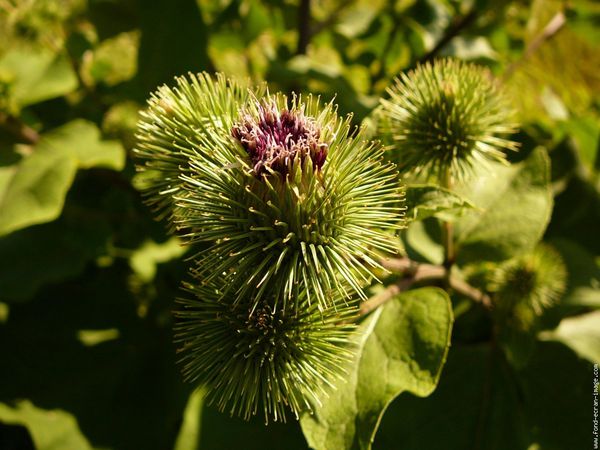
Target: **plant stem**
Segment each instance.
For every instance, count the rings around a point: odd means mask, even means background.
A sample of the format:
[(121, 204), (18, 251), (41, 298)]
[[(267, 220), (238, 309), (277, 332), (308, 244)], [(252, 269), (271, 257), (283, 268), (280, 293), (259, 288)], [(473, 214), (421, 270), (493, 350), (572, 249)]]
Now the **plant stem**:
[(0, 126), (12, 134), (18, 139), (28, 144), (35, 145), (39, 141), (40, 137), (37, 131), (27, 125), (17, 118), (8, 114), (0, 112)]
[[(446, 268), (448, 277), (450, 273), (451, 268), (455, 261), (455, 251), (453, 231), (453, 226), (451, 222), (447, 221), (442, 221), (442, 244), (444, 248), (444, 261), (443, 266)], [(449, 166), (444, 172), (441, 182), (442, 186), (446, 189), (451, 190), (452, 186), (452, 178)]]
[(408, 289), (414, 284), (419, 282), (428, 281), (432, 284), (436, 284), (441, 281), (446, 281), (449, 287), (458, 293), (467, 297), (473, 301), (480, 304), (487, 309), (491, 309), (491, 300), (488, 295), (459, 278), (448, 275), (448, 271), (445, 267), (436, 265), (416, 263), (408, 258), (402, 258), (400, 259), (389, 259), (382, 262), (382, 265), (387, 269), (403, 274), (405, 276), (397, 282), (388, 286), (383, 290), (361, 304), (359, 315), (366, 315), (393, 298), (400, 293)]
[(505, 82), (514, 74), (518, 67), (524, 63), (529, 57), (536, 52), (543, 43), (549, 40), (553, 37), (563, 28), (566, 23), (566, 14), (562, 11), (558, 11), (552, 18), (544, 28), (539, 35), (536, 36), (527, 46), (523, 54), (520, 58), (509, 65), (502, 77), (502, 81)]
[(297, 49), (296, 54), (301, 55), (306, 54), (307, 48), (310, 38), (311, 33), (310, 26), (310, 0), (301, 0), (298, 11), (298, 38)]
[(446, 30), (444, 34), (432, 49), (418, 60), (418, 63), (422, 64), (433, 60), (441, 50), (465, 29), (474, 22), (478, 15), (477, 8), (473, 7), (469, 12), (464, 15), (455, 17), (452, 23)]

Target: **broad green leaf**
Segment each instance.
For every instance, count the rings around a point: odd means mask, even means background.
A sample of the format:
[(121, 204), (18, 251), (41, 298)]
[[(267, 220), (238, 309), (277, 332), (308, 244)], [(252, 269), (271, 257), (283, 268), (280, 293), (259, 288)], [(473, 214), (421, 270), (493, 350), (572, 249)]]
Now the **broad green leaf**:
[(56, 221), (26, 228), (0, 238), (0, 300), (11, 302), (23, 301), (30, 298), (45, 284), (60, 281), (65, 278), (75, 276), (83, 271), (88, 261), (100, 256), (104, 252), (112, 231), (106, 218), (97, 216), (92, 218), (84, 214), (73, 217), (62, 216)]
[(126, 81), (135, 76), (137, 69), (137, 63), (136, 61), (139, 44), (139, 31), (122, 32), (116, 36), (101, 42), (93, 52), (86, 53), (89, 57), (84, 58), (81, 70), (82, 77), (87, 85), (94, 85), (100, 83), (110, 86)]
[(407, 187), (406, 196), (407, 216), (413, 220), (422, 220), (428, 217), (436, 216), (444, 220), (451, 220), (455, 217), (463, 214), (468, 210), (475, 207), (471, 202), (457, 194), (446, 189), (432, 185), (411, 185)]
[(524, 161), (507, 167), (496, 164), (486, 173), (474, 179), (460, 190), (462, 194), (476, 205), (480, 210), (456, 220), (455, 233), (459, 262), (480, 261), (498, 261), (506, 259), (530, 249), (540, 240), (549, 221), (553, 204), (549, 181), (549, 161), (546, 151), (542, 148), (537, 148)]
[(374, 450), (404, 449), (417, 450), (461, 449), (531, 450), (535, 449), (552, 450), (583, 449), (589, 446), (588, 424), (591, 420), (589, 408), (591, 385), (591, 364), (578, 358), (571, 350), (558, 343), (540, 342), (526, 367), (517, 371), (507, 364), (499, 348), (489, 343), (475, 344), (458, 343), (453, 345), (439, 385), (430, 397), (423, 399), (408, 395), (398, 397), (392, 404), (383, 419), (380, 431), (375, 438)]
[(191, 393), (184, 411), (182, 424), (176, 439), (174, 450), (197, 450), (200, 440), (202, 414), (202, 410), (204, 403), (204, 390), (198, 389)]
[(342, 13), (338, 21), (335, 28), (338, 33), (347, 38), (350, 39), (354, 38), (366, 31), (376, 16), (379, 11), (378, 11), (371, 2), (355, 2), (355, 3), (342, 9)]
[(437, 288), (423, 288), (401, 294), (377, 310), (361, 324), (357, 337), (359, 346), (356, 360), (346, 377), (316, 411), (314, 415), (304, 415), (301, 419), (301, 425), (310, 447), (319, 450), (369, 449), (384, 412), (391, 401), (403, 392), (409, 392), (420, 397), (430, 396), (436, 386), (449, 348), (452, 323), (452, 309), (447, 293)]
[(101, 140), (100, 130), (92, 123), (81, 119), (77, 119), (49, 132), (43, 136), (35, 151), (38, 152), (41, 145), (44, 149), (50, 146), (53, 152), (68, 154), (74, 158), (78, 168), (86, 169), (93, 167), (101, 167), (115, 170), (119, 170), (123, 169), (125, 162), (125, 154), (121, 145), (118, 141), (110, 140)]
[(567, 291), (561, 300), (561, 305), (576, 305), (590, 307), (600, 308), (600, 268), (590, 253), (585, 249), (574, 242), (562, 239), (549, 241), (559, 251), (566, 265), (568, 276)]
[(539, 337), (543, 340), (553, 340), (561, 342), (571, 348), (580, 356), (587, 359), (592, 362), (600, 364), (600, 311), (596, 311), (589, 313), (563, 319), (555, 330), (542, 332)]
[(77, 167), (77, 162), (69, 153), (61, 152), (56, 152), (50, 147), (40, 142), (38, 148), (30, 155), (24, 158), (15, 169), (12, 176), (2, 192), (0, 192), (0, 236), (24, 227), (53, 220), (58, 217), (62, 209), (66, 194), (74, 178)]
[(12, 109), (17, 111), (22, 107), (70, 93), (77, 88), (78, 84), (76, 76), (66, 54), (57, 54), (45, 48), (19, 48), (10, 50), (0, 58), (0, 73), (4, 80), (10, 80), (9, 95)]
[(21, 425), (27, 427), (37, 450), (55, 450), (72, 449), (82, 450), (93, 449), (80, 430), (75, 417), (64, 411), (56, 409), (52, 410), (44, 410), (33, 405), (30, 401), (25, 400), (19, 402), (13, 407), (6, 404), (0, 403), (0, 423)]
[(408, 228), (402, 232), (402, 239), (408, 256), (415, 261), (426, 262), (437, 264), (442, 264), (444, 257), (444, 250), (440, 242), (440, 229), (439, 224), (436, 219), (430, 218), (423, 221), (415, 221), (409, 224)]
[(177, 237), (173, 237), (164, 243), (158, 243), (151, 241), (147, 241), (138, 249), (134, 252), (130, 258), (130, 266), (140, 279), (146, 282), (150, 282), (155, 276), (158, 264), (166, 262), (181, 256), (186, 252), (187, 248), (183, 246), (181, 241)]
[(31, 149), (31, 154), (23, 158), (11, 169), (6, 167), (2, 169), (3, 174), (2, 181), (3, 189), (0, 193), (0, 236), (24, 227), (53, 220), (59, 216), (63, 206), (66, 194), (73, 181), (77, 168), (88, 168), (97, 166), (120, 170), (124, 165), (124, 151), (117, 141), (101, 141), (99, 131), (95, 125), (83, 120), (75, 120), (42, 136), (40, 142)]

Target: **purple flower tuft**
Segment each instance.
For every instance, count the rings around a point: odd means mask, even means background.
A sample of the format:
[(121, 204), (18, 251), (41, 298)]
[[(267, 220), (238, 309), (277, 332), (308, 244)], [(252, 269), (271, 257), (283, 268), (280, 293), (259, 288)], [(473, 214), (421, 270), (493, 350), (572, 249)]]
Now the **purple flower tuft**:
[(239, 141), (251, 158), (254, 170), (257, 176), (267, 173), (266, 167), (284, 176), (291, 172), (294, 163), (303, 164), (307, 156), (312, 160), (313, 169), (318, 170), (323, 166), (326, 159), (328, 150), (328, 144), (320, 141), (320, 129), (310, 117), (306, 117), (301, 110), (279, 110), (275, 102), (263, 102), (258, 107), (258, 118), (245, 112), (238, 123), (232, 128), (232, 136)]

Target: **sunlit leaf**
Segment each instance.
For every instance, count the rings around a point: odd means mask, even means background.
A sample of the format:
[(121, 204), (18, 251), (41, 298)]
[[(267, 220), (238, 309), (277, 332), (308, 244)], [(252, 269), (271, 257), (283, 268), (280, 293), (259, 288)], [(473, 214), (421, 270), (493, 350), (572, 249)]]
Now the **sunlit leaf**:
[(45, 410), (37, 407), (29, 401), (25, 400), (19, 402), (13, 407), (6, 404), (0, 403), (0, 423), (25, 425), (30, 434), (37, 450), (61, 450), (65, 449), (92, 450), (91, 446), (79, 429), (76, 419), (70, 414), (59, 409)]
[[(33, 147), (30, 154), (22, 158), (11, 170), (9, 176), (3, 176), (3, 189), (0, 193), (0, 235), (6, 234), (26, 226), (50, 221), (57, 218), (62, 210), (66, 194), (74, 178), (77, 168), (104, 167), (119, 170), (124, 166), (124, 152), (121, 145), (114, 141), (100, 141), (100, 133), (96, 126), (83, 120), (75, 120), (42, 136), (40, 142)], [(3, 168), (4, 175), (8, 169)]]
[(456, 236), (459, 261), (464, 262), (476, 260), (499, 261), (530, 249), (539, 241), (549, 221), (553, 203), (549, 183), (549, 163), (547, 154), (544, 149), (538, 148), (524, 161), (510, 166), (494, 165), (493, 169), (474, 179), (458, 191), (478, 207), (480, 211), (461, 218), (456, 222)]
[(409, 392), (420, 397), (431, 395), (436, 386), (448, 351), (452, 322), (452, 309), (446, 292), (436, 288), (423, 288), (403, 293), (377, 310), (363, 322), (358, 333), (359, 347), (357, 358), (350, 369), (345, 381), (339, 383), (337, 387), (316, 411), (313, 416), (305, 415), (301, 418), (301, 424), (309, 445), (317, 450), (369, 449), (384, 412), (391, 401), (403, 392)]

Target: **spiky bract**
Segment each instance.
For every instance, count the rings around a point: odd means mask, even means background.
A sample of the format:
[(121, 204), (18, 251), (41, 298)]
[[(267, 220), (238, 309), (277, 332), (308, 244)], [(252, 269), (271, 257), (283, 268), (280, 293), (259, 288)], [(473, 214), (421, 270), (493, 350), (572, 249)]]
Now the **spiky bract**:
[(565, 266), (560, 255), (552, 248), (544, 244), (540, 244), (533, 251), (510, 260), (499, 267), (494, 274), (489, 290), (493, 292), (494, 306), (498, 315), (522, 329), (529, 329), (534, 325), (537, 318), (549, 307), (556, 303), (565, 290), (567, 274)]
[(505, 162), (505, 150), (516, 150), (517, 144), (505, 137), (516, 130), (516, 125), (511, 122), (512, 113), (488, 71), (475, 65), (457, 60), (446, 59), (420, 65), (408, 74), (402, 74), (387, 91), (390, 99), (382, 99), (379, 111), (379, 131), (385, 140), (392, 145), (391, 155), (402, 171), (419, 173), (444, 179), (447, 175), (460, 180), (470, 174), (474, 169), (489, 161)]
[[(173, 220), (186, 242), (208, 244), (208, 249), (197, 256), (196, 277), (209, 281), (224, 274), (229, 278), (223, 291), (241, 301), (252, 293), (257, 305), (263, 296), (272, 294), (283, 301), (297, 301), (299, 286), (305, 286), (308, 303), (317, 302), (322, 310), (330, 305), (329, 298), (340, 295), (350, 299), (356, 293), (364, 298), (363, 287), (370, 282), (374, 268), (381, 268), (378, 262), (380, 251), (395, 252), (397, 247), (389, 235), (403, 224), (403, 192), (394, 166), (384, 161), (381, 147), (363, 140), (362, 130), (352, 136), (350, 117), (340, 119), (333, 104), (323, 104), (315, 97), (268, 95), (260, 99), (256, 93), (243, 94), (237, 87), (228, 95), (230, 83), (220, 78), (213, 84), (207, 76), (197, 78), (179, 79), (177, 90), (161, 89), (151, 101), (151, 111), (144, 116), (139, 132), (141, 144), (138, 153), (150, 168), (158, 170), (157, 180), (148, 192), (159, 207), (174, 200)], [(161, 106), (166, 100), (173, 111), (167, 111)], [(230, 282), (243, 277), (243, 283)]]
[(207, 398), (221, 410), (248, 419), (257, 413), (264, 415), (265, 420), (285, 421), (287, 410), (291, 410), (296, 419), (301, 411), (310, 411), (326, 393), (326, 388), (343, 375), (348, 362), (354, 353), (348, 336), (354, 327), (348, 323), (356, 313), (356, 309), (345, 306), (320, 312), (315, 304), (297, 308), (289, 306), (284, 308), (272, 306), (278, 303), (272, 299), (256, 309), (251, 302), (235, 302), (229, 297), (223, 296), (223, 291), (210, 285), (187, 286), (193, 296), (182, 301), (184, 309), (177, 314), (176, 339), (181, 345), (185, 376), (189, 381), (201, 383), (208, 389)]
[(176, 78), (176, 86), (172, 88), (165, 85), (161, 86), (148, 100), (148, 109), (141, 112), (141, 119), (138, 125), (136, 155), (138, 159), (138, 168), (145, 173), (144, 182), (144, 193), (149, 203), (153, 206), (159, 217), (169, 216), (176, 206), (173, 197), (179, 192), (183, 182), (181, 176), (190, 173), (189, 161), (202, 141), (201, 137), (213, 133), (218, 133), (231, 128), (238, 115), (239, 105), (246, 101), (251, 95), (262, 96), (266, 90), (265, 86), (255, 87), (253, 92), (242, 86), (237, 82), (226, 78), (221, 74), (217, 74), (214, 81), (207, 73)]

